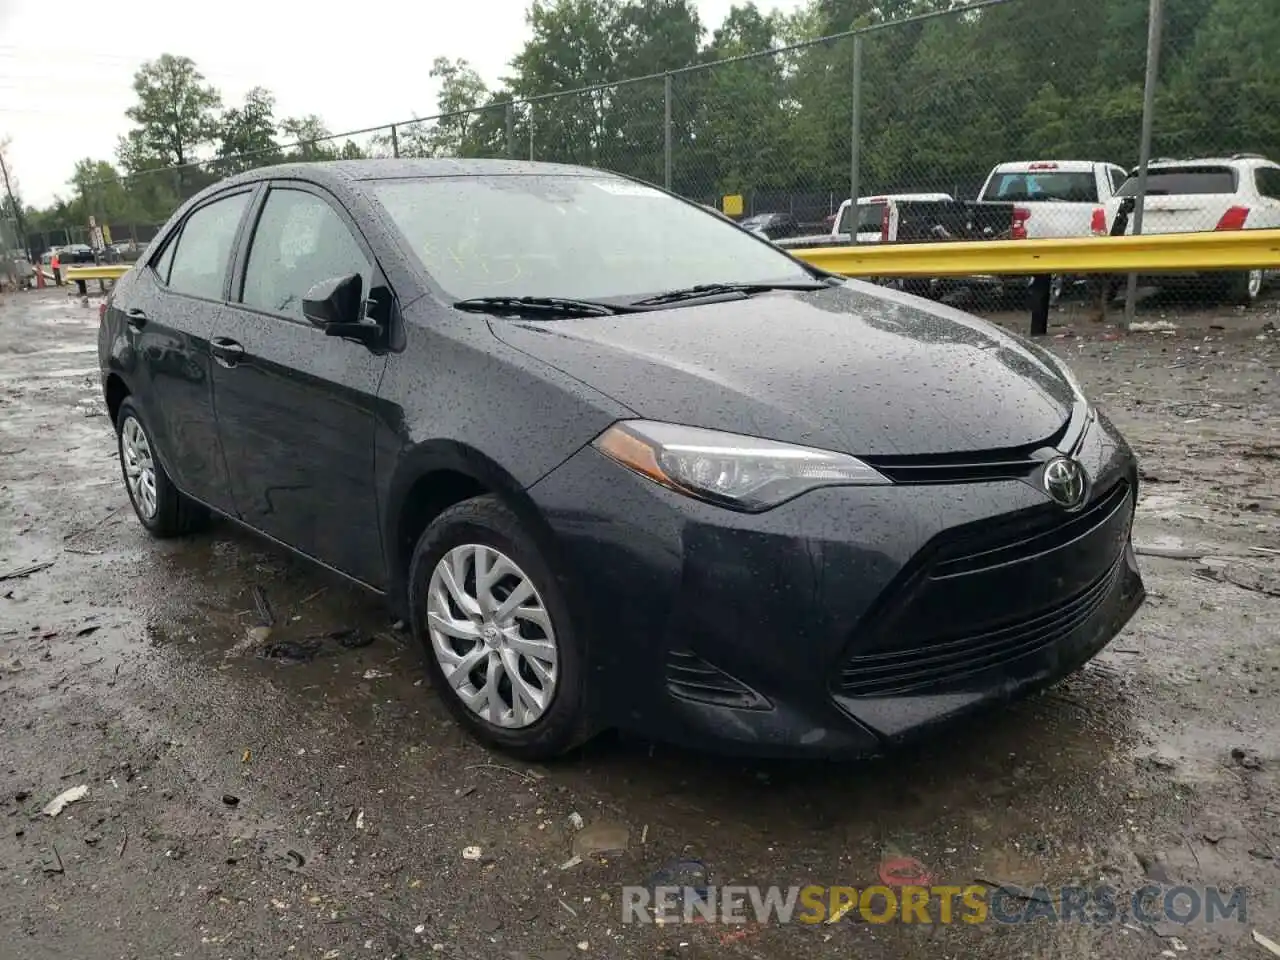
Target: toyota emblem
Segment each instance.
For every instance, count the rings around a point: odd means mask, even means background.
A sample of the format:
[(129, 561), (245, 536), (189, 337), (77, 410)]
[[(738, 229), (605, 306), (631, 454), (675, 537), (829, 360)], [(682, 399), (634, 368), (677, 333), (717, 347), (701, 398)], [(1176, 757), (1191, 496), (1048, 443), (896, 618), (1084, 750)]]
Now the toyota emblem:
[(1067, 510), (1077, 509), (1084, 503), (1087, 491), (1087, 477), (1084, 469), (1076, 460), (1066, 457), (1058, 457), (1048, 462), (1044, 469), (1043, 480), (1045, 491), (1052, 500)]

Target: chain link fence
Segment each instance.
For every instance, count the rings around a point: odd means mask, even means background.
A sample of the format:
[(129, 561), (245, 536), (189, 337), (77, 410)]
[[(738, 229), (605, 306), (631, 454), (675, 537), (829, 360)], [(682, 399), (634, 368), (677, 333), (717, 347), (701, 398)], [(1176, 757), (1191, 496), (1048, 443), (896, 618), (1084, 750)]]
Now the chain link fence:
[[(134, 174), (89, 190), (85, 205), (102, 210), (109, 189), (122, 189), (148, 210), (169, 210), (223, 176), (274, 163), (356, 157), (501, 157), (581, 164), (634, 176), (729, 213), (781, 243), (918, 241), (958, 236), (1011, 239), (1144, 232), (1280, 227), (1280, 169), (1263, 157), (1280, 157), (1280, 66), (1272, 41), (1280, 41), (1280, 3), (1260, 0), (981, 0), (955, 10), (935, 10), (897, 21), (852, 25), (851, 30), (758, 53), (724, 57), (671, 72), (297, 143), (265, 152)], [(1269, 274), (1136, 278), (1142, 302), (1248, 303), (1268, 295)], [(1029, 292), (1026, 278), (983, 277), (912, 284), (916, 291), (984, 311), (1021, 308)], [(1125, 292), (1123, 278), (1059, 278), (1053, 287), (1060, 311), (1095, 315)], [(111, 223), (111, 237), (146, 244), (156, 223)], [(1135, 172), (1144, 152), (1144, 116), (1150, 133), (1147, 193), (1141, 197)]]

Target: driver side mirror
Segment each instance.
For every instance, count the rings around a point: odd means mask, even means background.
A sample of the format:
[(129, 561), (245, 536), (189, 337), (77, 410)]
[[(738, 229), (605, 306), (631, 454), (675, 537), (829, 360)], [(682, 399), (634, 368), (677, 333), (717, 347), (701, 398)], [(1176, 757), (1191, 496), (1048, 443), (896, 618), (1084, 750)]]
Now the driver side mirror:
[(377, 322), (364, 316), (363, 281), (358, 273), (324, 280), (313, 286), (303, 298), (302, 305), (303, 314), (311, 322), (324, 330), (327, 335), (355, 340), (368, 345), (373, 344), (381, 334), (381, 327)]

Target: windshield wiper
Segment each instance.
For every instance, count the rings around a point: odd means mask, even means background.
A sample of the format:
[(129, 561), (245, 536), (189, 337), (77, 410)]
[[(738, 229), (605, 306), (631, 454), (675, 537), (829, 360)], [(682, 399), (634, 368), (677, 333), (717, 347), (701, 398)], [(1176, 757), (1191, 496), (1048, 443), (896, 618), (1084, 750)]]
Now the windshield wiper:
[(766, 283), (708, 283), (669, 291), (632, 302), (633, 306), (647, 306), (665, 304), (722, 295), (735, 294), (751, 295), (776, 290), (813, 291), (827, 288), (833, 284), (829, 281), (820, 281), (816, 280)]
[(466, 299), (453, 303), (455, 309), (479, 313), (524, 315), (531, 314), (554, 314), (564, 316), (605, 316), (627, 311), (627, 307), (602, 301), (557, 297), (517, 296), (491, 296)]

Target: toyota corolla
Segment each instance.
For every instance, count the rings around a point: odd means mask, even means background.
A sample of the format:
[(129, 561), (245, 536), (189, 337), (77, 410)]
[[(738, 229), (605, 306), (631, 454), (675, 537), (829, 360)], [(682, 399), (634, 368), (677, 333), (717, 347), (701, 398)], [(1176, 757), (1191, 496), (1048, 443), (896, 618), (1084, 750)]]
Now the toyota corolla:
[(610, 726), (698, 746), (757, 754), (868, 755), (976, 709), (1043, 687), (1083, 665), (1121, 630), (1145, 597), (1129, 536), (1138, 486), (1134, 455), (1062, 363), (1034, 343), (939, 304), (822, 273), (697, 205), (632, 180), (590, 169), (533, 163), (438, 160), (345, 162), (264, 168), (211, 186), (178, 210), (104, 305), (99, 344), (104, 391), (118, 439), (123, 479), (139, 521), (158, 538), (192, 533), (214, 514), (231, 519), (383, 596), (410, 623), (440, 698), (484, 742), (528, 758), (557, 755)]

